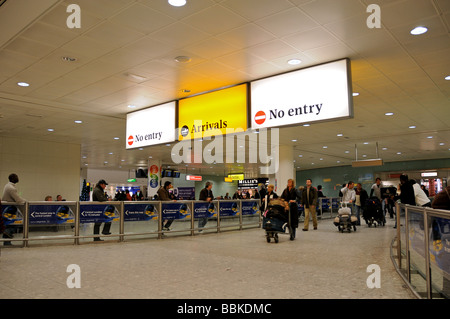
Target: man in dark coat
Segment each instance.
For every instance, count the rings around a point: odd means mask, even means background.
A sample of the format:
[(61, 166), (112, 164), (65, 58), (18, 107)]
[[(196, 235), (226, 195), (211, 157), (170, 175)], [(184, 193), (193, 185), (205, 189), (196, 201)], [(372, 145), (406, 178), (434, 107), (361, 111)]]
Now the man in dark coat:
[(318, 223), (317, 220), (316, 211), (318, 196), (316, 189), (312, 185), (312, 180), (307, 178), (306, 183), (306, 187), (302, 190), (301, 202), (304, 208), (305, 215), (304, 226), (303, 231), (308, 231), (309, 227), (309, 214), (313, 215), (312, 216), (314, 230), (317, 230)]
[[(98, 182), (93, 191), (93, 201), (97, 201), (101, 202), (108, 201), (108, 197), (106, 196), (105, 191), (106, 185), (108, 185), (105, 180), (104, 181), (103, 179)], [(103, 227), (102, 234), (104, 235), (108, 235), (112, 234), (110, 232), (111, 222), (106, 222)], [(98, 235), (100, 231), (101, 222), (97, 223), (94, 223), (94, 235)], [(94, 241), (103, 241), (100, 237), (96, 237), (95, 236)]]

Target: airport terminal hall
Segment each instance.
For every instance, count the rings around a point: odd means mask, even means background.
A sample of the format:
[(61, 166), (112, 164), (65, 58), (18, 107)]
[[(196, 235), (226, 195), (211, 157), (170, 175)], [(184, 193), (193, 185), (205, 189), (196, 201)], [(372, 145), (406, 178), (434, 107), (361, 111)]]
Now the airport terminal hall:
[(65, 312), (76, 305), (68, 303), (91, 300), (100, 313), (124, 307), (131, 301), (158, 307), (170, 316), (241, 317), (278, 316), (306, 307), (326, 310), (319, 301), (335, 306), (385, 302), (402, 311), (422, 300), (445, 302), (450, 294), (450, 0), (0, 0), (0, 277), (0, 297), (14, 309), (62, 299)]

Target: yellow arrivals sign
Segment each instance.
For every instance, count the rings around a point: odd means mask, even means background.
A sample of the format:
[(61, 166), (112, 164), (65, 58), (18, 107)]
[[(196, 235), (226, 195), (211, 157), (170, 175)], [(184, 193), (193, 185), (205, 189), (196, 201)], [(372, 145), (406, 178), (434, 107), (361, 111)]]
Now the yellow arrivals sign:
[(180, 100), (178, 101), (178, 137), (180, 141), (218, 135), (223, 135), (237, 132), (246, 131), (248, 126), (247, 113), (248, 84), (244, 84)]

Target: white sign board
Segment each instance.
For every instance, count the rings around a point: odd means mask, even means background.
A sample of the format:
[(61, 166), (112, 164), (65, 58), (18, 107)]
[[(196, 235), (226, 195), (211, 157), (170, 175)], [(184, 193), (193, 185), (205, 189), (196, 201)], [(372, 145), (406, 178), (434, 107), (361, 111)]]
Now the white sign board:
[(176, 102), (171, 102), (127, 114), (126, 135), (126, 148), (129, 149), (155, 145), (163, 143), (170, 143), (175, 141), (176, 135), (175, 124)]
[(326, 120), (353, 117), (353, 111), (350, 70), (350, 63), (348, 59), (341, 60), (303, 69), (251, 82), (251, 129), (296, 125)]

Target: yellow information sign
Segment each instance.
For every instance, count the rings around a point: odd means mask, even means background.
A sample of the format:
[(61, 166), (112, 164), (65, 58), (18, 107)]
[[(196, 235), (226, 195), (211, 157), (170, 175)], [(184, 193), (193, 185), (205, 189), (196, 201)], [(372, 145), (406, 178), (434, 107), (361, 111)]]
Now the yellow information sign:
[(217, 135), (223, 135), (247, 130), (248, 125), (247, 116), (247, 84), (240, 85), (180, 100), (179, 99), (178, 120), (179, 140), (194, 139)]

